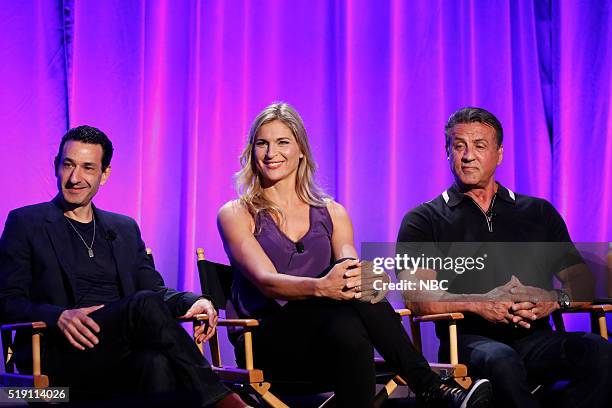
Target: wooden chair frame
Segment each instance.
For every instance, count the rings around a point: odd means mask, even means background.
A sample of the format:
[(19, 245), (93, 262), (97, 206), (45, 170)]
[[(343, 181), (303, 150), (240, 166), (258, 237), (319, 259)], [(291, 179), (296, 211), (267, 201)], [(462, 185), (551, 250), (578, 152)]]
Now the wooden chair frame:
[[(414, 316), (410, 309), (396, 309), (395, 311), (402, 317), (408, 317), (410, 321), (413, 343), (418, 351), (422, 353), (422, 347), (420, 329), (420, 323), (430, 321), (449, 320), (449, 333), (451, 341), (451, 364), (435, 363), (429, 363), (431, 369), (435, 372), (442, 378), (451, 378), (464, 388), (468, 389), (472, 383), (471, 379), (467, 374), (467, 366), (458, 363), (456, 321), (463, 318), (462, 313), (451, 313), (422, 316)], [(385, 386), (385, 390), (389, 396), (396, 389), (398, 385), (408, 385), (406, 381), (397, 374), (393, 379), (389, 380)], [(376, 362), (384, 364), (384, 360), (380, 359)]]
[[(458, 356), (458, 335), (456, 322), (464, 318), (464, 314), (457, 312), (452, 313), (447, 313), (416, 316), (410, 316), (410, 320), (413, 339), (416, 348), (420, 351), (422, 350), (420, 327), (420, 323), (442, 321), (448, 321), (450, 356), (450, 364), (431, 364), (433, 370), (437, 372), (442, 376), (451, 377), (466, 389), (472, 384), (471, 378), (467, 376), (467, 366), (459, 363)], [(562, 312), (557, 311), (552, 314), (552, 318), (556, 329), (560, 331), (565, 331), (563, 319), (563, 314), (589, 313), (591, 322), (591, 329), (592, 333), (600, 335), (607, 340), (608, 336), (606, 317), (606, 313), (612, 312), (612, 305), (590, 305), (573, 308)], [(543, 386), (537, 385), (532, 392), (533, 394)]]
[[(45, 388), (49, 386), (49, 380), (47, 375), (42, 374), (41, 361), (41, 338), (47, 326), (44, 322), (37, 322), (11, 324), (3, 325), (0, 330), (1, 334), (5, 373), (0, 374), (0, 385), (10, 387), (26, 387)], [(32, 350), (32, 375), (16, 374), (14, 358), (14, 335), (18, 332), (27, 332), (31, 333)]]
[(420, 323), (443, 321), (448, 321), (450, 356), (450, 364), (438, 363), (431, 364), (432, 369), (436, 372), (443, 378), (452, 378), (463, 387), (466, 389), (471, 386), (472, 381), (468, 374), (467, 366), (459, 363), (458, 357), (457, 326), (457, 321), (465, 318), (462, 313), (454, 312), (456, 313), (447, 313), (417, 316), (418, 315), (410, 315), (410, 323), (413, 341), (416, 348), (422, 353), (422, 344)]
[[(420, 323), (432, 321), (445, 320), (449, 321), (449, 333), (451, 353), (451, 360), (450, 364), (438, 363), (429, 363), (431, 369), (435, 372), (442, 378), (451, 378), (467, 390), (471, 386), (472, 382), (468, 374), (467, 366), (463, 364), (458, 364), (457, 339), (456, 320), (462, 319), (464, 314), (458, 313), (450, 313), (422, 316), (416, 316), (408, 309), (396, 309), (396, 312), (402, 317), (408, 317), (410, 321), (412, 340), (415, 347), (422, 354), (422, 347), (420, 327)], [(385, 385), (389, 396), (398, 385), (407, 385), (406, 381), (399, 376), (396, 376)]]
[[(214, 371), (224, 383), (239, 384), (247, 387), (249, 392), (253, 392), (270, 406), (276, 408), (287, 408), (289, 407), (270, 391), (271, 384), (264, 380), (263, 371), (254, 367), (252, 335), (253, 329), (259, 325), (258, 321), (254, 319), (225, 319), (219, 318), (217, 325), (219, 327), (242, 327), (244, 331), (245, 368), (241, 368), (234, 366), (227, 366), (222, 363), (218, 331), (208, 340), (211, 357), (211, 365)], [(207, 324), (208, 320), (208, 315), (197, 315), (193, 322), (194, 338), (196, 328), (203, 324)], [(198, 348), (204, 353), (203, 343), (197, 343)]]
[(590, 318), (591, 332), (599, 335), (607, 340), (609, 337), (606, 319), (606, 314), (612, 312), (612, 305), (608, 304), (602, 304), (600, 305), (587, 305), (573, 308), (561, 312), (557, 311), (552, 314), (552, 319), (556, 330), (565, 331), (565, 326), (563, 318), (564, 314), (588, 313)]

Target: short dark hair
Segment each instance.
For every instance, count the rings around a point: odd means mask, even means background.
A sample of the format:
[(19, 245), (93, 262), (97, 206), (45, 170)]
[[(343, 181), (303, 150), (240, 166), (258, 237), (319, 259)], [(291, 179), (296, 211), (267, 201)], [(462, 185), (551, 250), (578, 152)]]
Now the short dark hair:
[(112, 143), (105, 133), (94, 127), (86, 125), (79, 126), (69, 129), (66, 134), (62, 137), (57, 156), (55, 158), (54, 163), (56, 172), (57, 172), (65, 143), (69, 141), (77, 141), (88, 144), (100, 144), (103, 150), (102, 165), (102, 171), (109, 167), (112, 157), (114, 149)]
[(491, 113), (483, 108), (475, 107), (465, 107), (458, 110), (451, 115), (448, 120), (445, 127), (445, 146), (448, 153), (449, 143), (450, 145), (450, 133), (453, 127), (458, 124), (481, 123), (493, 127), (496, 134), (497, 148), (501, 147), (503, 140), (503, 129), (499, 120)]

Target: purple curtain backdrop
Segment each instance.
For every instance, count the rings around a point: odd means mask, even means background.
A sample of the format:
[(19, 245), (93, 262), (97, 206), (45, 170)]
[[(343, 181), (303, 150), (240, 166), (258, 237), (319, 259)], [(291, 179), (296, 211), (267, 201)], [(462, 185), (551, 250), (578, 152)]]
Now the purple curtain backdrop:
[(0, 160), (6, 169), (0, 181), (0, 229), (10, 209), (52, 198), (56, 191), (52, 162), (60, 138), (67, 128), (85, 123), (100, 127), (113, 139), (116, 150), (111, 178), (95, 199), (98, 207), (132, 216), (140, 223), (147, 245), (153, 248), (158, 267), (169, 285), (188, 290), (198, 289), (194, 248), (203, 246), (211, 260), (226, 261), (216, 227), (216, 209), (235, 196), (232, 179), (251, 119), (266, 105), (279, 99), (293, 104), (303, 116), (319, 166), (319, 179), (330, 193), (346, 206), (354, 221), (357, 244), (364, 241), (394, 241), (403, 213), (424, 201), (432, 199), (452, 182), (444, 150), (443, 124), (452, 111), (467, 104), (486, 107), (500, 118), (505, 127), (504, 160), (497, 178), (512, 190), (552, 200), (565, 218), (575, 241), (612, 241), (612, 120), (610, 98), (612, 91), (612, 3), (608, 1), (453, 1), (447, 0), (383, 1), (143, 1), (29, 1), (2, 1), (0, 9), (0, 122)]

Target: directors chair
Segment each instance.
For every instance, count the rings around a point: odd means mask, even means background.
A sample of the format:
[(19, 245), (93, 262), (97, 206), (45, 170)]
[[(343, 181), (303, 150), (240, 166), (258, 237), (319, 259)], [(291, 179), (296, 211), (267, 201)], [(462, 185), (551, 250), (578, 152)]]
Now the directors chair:
[[(278, 381), (270, 382), (265, 376), (263, 371), (254, 366), (253, 332), (258, 329), (259, 323), (257, 319), (248, 319), (218, 318), (218, 327), (242, 327), (244, 334), (244, 349), (245, 363), (243, 368), (235, 365), (226, 365), (222, 363), (218, 330), (209, 341), (212, 367), (221, 380), (232, 388), (254, 395), (256, 399), (264, 402), (269, 406), (275, 408), (284, 408), (289, 406), (276, 395), (282, 395), (288, 397), (326, 393), (331, 390), (322, 390), (309, 383), (302, 383)], [(200, 278), (202, 293), (210, 297), (218, 309), (226, 310), (233, 307), (231, 303), (231, 289), (234, 273), (239, 273), (230, 266), (221, 264), (206, 260), (203, 248), (197, 248), (197, 265)], [(385, 385), (375, 397), (375, 406), (380, 406), (389, 397), (399, 384), (406, 385), (405, 381), (398, 376), (386, 370), (382, 358), (375, 361), (377, 368), (377, 382)], [(334, 396), (332, 395), (324, 401), (320, 407), (333, 406)], [(193, 323), (195, 329), (200, 324), (204, 324), (208, 318), (204, 317)], [(400, 314), (406, 316), (411, 313), (407, 310), (401, 310)], [(204, 347), (199, 343), (201, 352)], [(299, 366), (294, 369), (299, 370)]]

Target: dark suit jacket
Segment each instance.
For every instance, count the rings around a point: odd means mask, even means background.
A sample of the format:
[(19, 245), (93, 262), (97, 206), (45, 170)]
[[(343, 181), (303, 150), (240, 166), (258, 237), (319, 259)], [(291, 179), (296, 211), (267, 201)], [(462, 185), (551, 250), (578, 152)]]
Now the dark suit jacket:
[[(56, 200), (20, 208), (9, 212), (0, 242), (0, 322), (5, 323), (37, 321), (43, 321), (50, 327), (56, 326), (59, 317), (63, 310), (74, 308), (75, 296), (74, 267), (68, 257), (63, 255), (69, 251), (69, 232), (66, 227), (63, 212)], [(140, 290), (150, 290), (161, 293), (171, 312), (176, 316), (182, 315), (198, 299), (197, 295), (187, 292), (179, 292), (165, 287), (162, 277), (154, 268), (152, 261), (146, 253), (139, 229), (135, 221), (128, 217), (94, 208), (98, 223), (110, 239), (123, 295), (128, 296)]]

